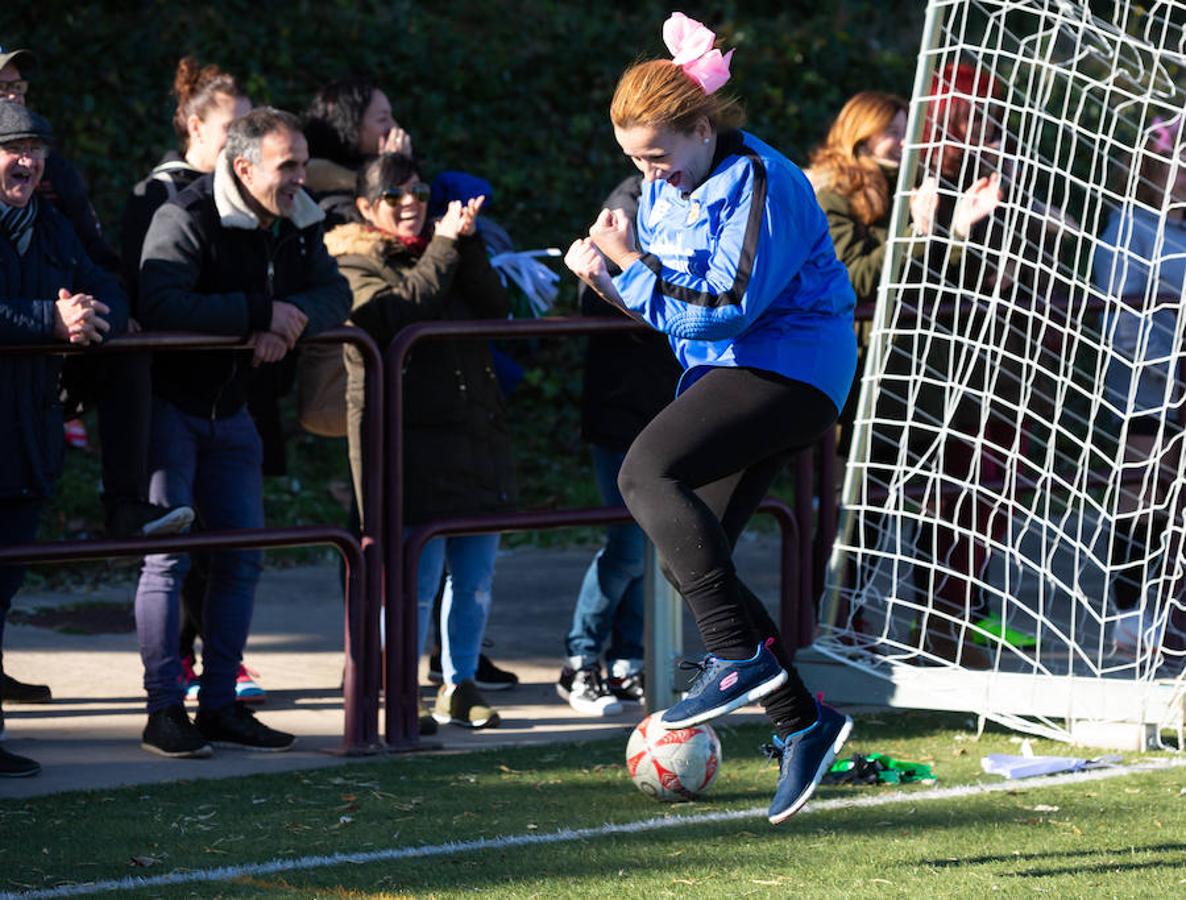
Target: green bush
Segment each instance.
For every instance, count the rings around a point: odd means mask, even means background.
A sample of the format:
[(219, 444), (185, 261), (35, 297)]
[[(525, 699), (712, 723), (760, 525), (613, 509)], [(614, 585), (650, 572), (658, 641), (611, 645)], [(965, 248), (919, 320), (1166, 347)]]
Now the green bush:
[[(430, 168), (463, 168), (487, 177), (496, 187), (491, 213), (506, 223), (522, 246), (564, 245), (588, 223), (601, 199), (629, 170), (612, 139), (606, 111), (619, 71), (641, 54), (662, 55), (660, 25), (671, 7), (651, 1), (595, 6), (549, 2), (458, 0), (445, 4), (358, 0), (297, 0), (285, 4), (242, 0), (190, 5), (151, 0), (139, 4), (107, 3), (7, 5), (0, 15), (3, 45), (29, 47), (40, 57), (29, 102), (53, 121), (63, 148), (89, 178), (96, 207), (111, 230), (117, 225), (127, 192), (173, 142), (169, 89), (177, 59), (189, 51), (236, 72), (254, 99), (300, 112), (320, 83), (354, 72), (372, 72), (390, 95), (398, 120), (412, 132)], [(736, 52), (731, 90), (744, 99), (753, 131), (801, 162), (848, 94), (871, 87), (909, 91), (922, 14), (922, 4), (858, 1), (834, 4), (753, 2), (715, 4), (687, 11), (709, 23)]]

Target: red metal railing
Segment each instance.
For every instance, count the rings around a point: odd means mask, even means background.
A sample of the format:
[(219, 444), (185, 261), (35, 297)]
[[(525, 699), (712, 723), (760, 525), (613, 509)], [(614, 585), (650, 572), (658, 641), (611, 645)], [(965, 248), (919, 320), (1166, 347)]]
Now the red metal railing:
[(369, 644), (366, 593), (366, 580), (362, 549), (354, 536), (342, 528), (309, 526), (305, 527), (198, 532), (194, 534), (149, 538), (38, 543), (0, 547), (0, 563), (39, 564), (80, 561), (173, 552), (218, 551), (242, 549), (286, 548), (331, 545), (342, 555), (346, 568), (345, 657), (344, 691), (348, 699), (344, 704), (343, 752), (352, 755), (376, 752), (379, 748), (378, 732), (378, 696), (366, 696), (361, 687), (368, 662), (365, 655)]
[[(344, 556), (347, 573), (345, 620), (346, 671), (343, 684), (345, 715), (343, 750), (348, 753), (374, 752), (379, 747), (378, 718), (380, 683), (378, 621), (383, 581), (381, 494), (384, 470), (383, 429), (380, 419), (383, 393), (382, 359), (377, 346), (365, 331), (343, 325), (307, 339), (303, 343), (348, 343), (360, 350), (366, 365), (365, 385), (368, 401), (363, 423), (363, 456), (362, 541), (340, 528), (319, 526), (202, 533), (161, 538), (99, 541), (75, 541), (18, 545), (0, 549), (0, 563), (31, 563), (64, 562), (158, 552), (332, 545)], [(0, 355), (48, 354), (71, 355), (209, 349), (243, 349), (250, 346), (239, 338), (175, 332), (148, 332), (114, 338), (94, 348), (64, 344), (0, 346)]]
[[(403, 514), (403, 382), (406, 357), (415, 344), (424, 340), (551, 337), (645, 331), (646, 327), (628, 319), (556, 318), (518, 321), (491, 320), (418, 323), (401, 330), (386, 351), (387, 395), (387, 444), (390, 454), (387, 467), (385, 572), (387, 580), (384, 593), (387, 641), (385, 655), (386, 713), (385, 734), (389, 748), (408, 749), (418, 745), (417, 614), (414, 567), (408, 561), (418, 559), (422, 545), (436, 535), (528, 530), (593, 525), (630, 520), (622, 508), (540, 511), (439, 520), (405, 533)], [(805, 635), (814, 635), (814, 605), (798, 602), (813, 585), (811, 538), (797, 523), (811, 520), (811, 493), (797, 497), (797, 513), (775, 498), (767, 498), (759, 509), (774, 516), (782, 531), (781, 571), (783, 576), (780, 607), (784, 637), (801, 647)], [(800, 482), (811, 483), (811, 455), (801, 453)], [(834, 500), (834, 490), (825, 493)]]

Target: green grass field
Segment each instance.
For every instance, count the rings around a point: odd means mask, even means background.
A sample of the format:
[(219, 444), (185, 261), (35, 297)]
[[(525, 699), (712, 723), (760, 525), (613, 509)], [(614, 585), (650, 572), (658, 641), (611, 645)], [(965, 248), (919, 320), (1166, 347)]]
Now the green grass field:
[[(1135, 896), (1168, 896), (1186, 893), (1186, 768), (1177, 767), (1074, 785), (1040, 787), (1025, 781), (1009, 791), (930, 800), (923, 791), (1001, 781), (980, 773), (979, 758), (988, 752), (1018, 752), (1008, 733), (991, 730), (977, 741), (966, 716), (888, 713), (860, 716), (847, 751), (878, 752), (933, 765), (940, 780), (934, 787), (823, 787), (807, 811), (776, 830), (762, 816), (776, 774), (756, 748), (768, 735), (756, 726), (721, 727), (725, 763), (708, 800), (661, 806), (635, 790), (623, 767), (625, 732), (620, 740), (444, 755), (413, 755), (307, 772), (218, 781), (200, 781), (0, 803), (0, 891), (22, 892), (132, 876), (145, 877), (346, 853), (406, 850), (418, 857), (249, 874), (222, 881), (148, 887), (136, 895), (172, 897), (338, 897), (441, 896), (477, 892), (508, 896), (967, 896), (979, 893)], [(543, 841), (555, 832), (643, 822), (671, 816), (652, 830)], [(507, 838), (538, 843), (481, 849), (438, 845)], [(1034, 752), (1067, 755), (1067, 747), (1035, 740)], [(891, 801), (864, 808), (838, 808), (844, 800)], [(1152, 759), (1153, 754), (1129, 754), (1126, 764)]]

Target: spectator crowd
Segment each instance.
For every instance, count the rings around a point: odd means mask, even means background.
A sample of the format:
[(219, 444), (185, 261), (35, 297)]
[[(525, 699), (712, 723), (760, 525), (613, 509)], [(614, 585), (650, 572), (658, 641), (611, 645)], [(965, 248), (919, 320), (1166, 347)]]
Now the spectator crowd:
[[(302, 347), (303, 340), (342, 323), (355, 324), (384, 347), (415, 321), (506, 318), (512, 306), (505, 283), (489, 260), (504, 232), (482, 215), (491, 188), (463, 171), (430, 180), (379, 83), (357, 76), (324, 85), (302, 115), (256, 106), (231, 73), (186, 57), (175, 71), (175, 145), (131, 192), (122, 218), (119, 253), (106, 240), (77, 169), (55, 149), (53, 125), (34, 110), (42, 84), (34, 51), (0, 50), (0, 346), (67, 344), (90, 348), (135, 331), (188, 331), (239, 338), (248, 350), (0, 355), (0, 547), (31, 542), (64, 467), (63, 421), (88, 408), (97, 413), (102, 462), (102, 501), (110, 537), (263, 527), (263, 478), (285, 471), (281, 399), (299, 378), (342, 380), (341, 434), (347, 436), (357, 518), (362, 479), (361, 428), (366, 401), (360, 356)], [(147, 703), (142, 748), (167, 757), (206, 757), (219, 745), (274, 752), (291, 748), (296, 737), (261, 722), (255, 707), (267, 694), (242, 661), (263, 559), (256, 549), (201, 554), (158, 553), (145, 556), (134, 600)], [(489, 344), (451, 339), (417, 348), (405, 371), (405, 521), (411, 526), (449, 515), (508, 512), (517, 501), (506, 401)], [(931, 269), (927, 282), (982, 292), (1003, 279), (1027, 279), (1036, 295), (1045, 289), (1020, 248), (996, 248), (1022, 267), (1005, 273), (986, 264), (1008, 178), (980, 149), (1004, 146), (999, 84), (971, 64), (954, 64), (934, 75), (923, 140), (945, 149), (930, 156), (909, 203), (914, 234), (952, 237), (955, 250), (939, 261), (919, 249), (905, 264)], [(518, 680), (481, 653), (492, 598), (498, 535), (441, 537), (426, 545), (417, 570), (418, 645), (440, 687), (419, 720), (422, 733), (443, 725), (488, 729), (500, 723), (488, 694), (513, 688)], [(875, 300), (889, 236), (890, 208), (906, 130), (907, 103), (894, 95), (868, 90), (846, 103), (806, 169), (859, 303)], [(555, 689), (579, 715), (610, 716), (643, 701), (643, 533), (631, 523), (608, 529), (576, 595)], [(617, 477), (632, 441), (674, 395), (682, 371), (663, 335), (601, 335), (587, 342), (582, 421), (596, 485), (606, 504), (622, 504)], [(1143, 210), (1114, 214), (1100, 240), (1147, 263), (1119, 274), (1108, 254), (1094, 261), (1102, 290), (1133, 294), (1155, 270), (1171, 291), (1183, 291), (1185, 162), (1162, 172), (1160, 160), (1182, 153), (1181, 117), (1164, 121), (1141, 162), (1151, 209), (1171, 207), (1170, 224)], [(1108, 371), (1108, 391), (1134, 404), (1129, 454), (1148, 452), (1143, 405), (1172, 374), (1143, 365), (1140, 387), (1129, 390), (1142, 356), (1169, 356), (1172, 310), (1142, 339), (1140, 316), (1124, 312), (1112, 326), (1119, 362)], [(982, 547), (963, 547), (960, 529), (938, 527), (917, 541), (953, 563), (941, 583), (920, 585), (939, 609), (991, 618), (972, 588), (988, 563)], [(51, 687), (23, 682), (3, 670), (3, 625), (25, 573), (20, 566), (0, 566), (0, 742), (4, 703), (48, 701)], [(924, 635), (928, 652), (968, 666), (988, 665), (983, 652), (940, 622)], [(998, 460), (964, 451), (969, 442), (953, 439), (944, 463), (951, 478), (989, 477)], [(605, 208), (637, 211), (641, 179), (632, 175), (612, 190)], [(35, 775), (39, 765), (0, 746), (0, 776)], [(890, 459), (902, 435), (887, 427), (872, 434), (872, 459)], [(952, 419), (955, 432), (976, 428), (986, 410), (969, 402)], [(582, 286), (582, 315), (620, 315)], [(1131, 540), (1111, 548), (1118, 566), (1148, 555)], [(1136, 608), (1140, 581), (1116, 584), (1117, 605)], [(887, 372), (908, 366), (912, 349), (892, 346)], [(956, 524), (980, 510), (936, 509), (938, 519)], [(903, 418), (890, 396), (876, 412), (879, 422)], [(944, 400), (941, 392), (923, 390), (916, 403), (924, 411)], [(840, 422), (851, 428), (855, 390)], [(991, 443), (1007, 446), (1014, 436), (993, 432)]]

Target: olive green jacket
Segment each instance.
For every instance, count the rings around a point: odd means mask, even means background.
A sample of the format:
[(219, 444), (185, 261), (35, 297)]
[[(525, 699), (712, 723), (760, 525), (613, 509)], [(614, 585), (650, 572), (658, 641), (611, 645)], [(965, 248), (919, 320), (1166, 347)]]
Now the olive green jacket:
[[(428, 341), (412, 348), (404, 369), (404, 413), (403, 440), (405, 520), (410, 525), (439, 517), (505, 511), (516, 503), (514, 470), (503, 396), (496, 379), (488, 340), (482, 339)], [(420, 257), (372, 227), (351, 223), (336, 227), (324, 240), (354, 294), (350, 322), (368, 332), (384, 351), (402, 328), (423, 320), (504, 319), (510, 310), (509, 296), (490, 264), (480, 237), (433, 238)], [(360, 492), (362, 410), (365, 403), (363, 362), (356, 350), (347, 347), (347, 407), (351, 465), (356, 492)]]

